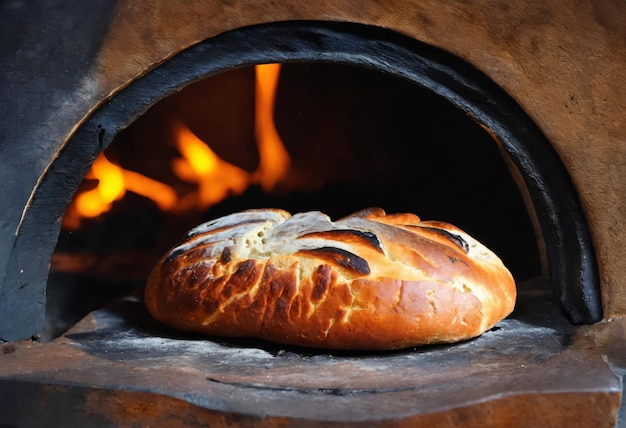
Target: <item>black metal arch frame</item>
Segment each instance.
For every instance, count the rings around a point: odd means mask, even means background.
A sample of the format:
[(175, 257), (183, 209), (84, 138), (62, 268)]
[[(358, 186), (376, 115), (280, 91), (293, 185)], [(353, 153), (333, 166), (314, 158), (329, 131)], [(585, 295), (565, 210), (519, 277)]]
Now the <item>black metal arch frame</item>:
[(360, 24), (312, 21), (291, 21), (266, 24), (234, 30), (200, 42), (150, 71), (121, 90), (96, 110), (68, 141), (35, 190), (20, 227), (10, 259), (7, 280), (19, 287), (30, 287), (42, 301), (26, 307), (12, 292), (2, 306), (14, 312), (11, 325), (1, 327), (0, 336), (6, 340), (17, 340), (37, 334), (43, 324), (48, 264), (58, 238), (61, 218), (84, 176), (98, 154), (108, 146), (115, 136), (160, 99), (208, 76), (237, 67), (270, 62), (331, 62), (366, 67), (406, 79), (433, 91), (463, 110), (475, 120), (493, 132), (521, 173), (531, 198), (546, 246), (550, 278), (555, 284), (555, 294), (574, 323), (592, 323), (602, 319), (601, 295), (594, 249), (579, 199), (567, 171), (552, 146), (539, 129), (516, 102), (483, 73), (466, 62), (448, 53), (392, 31)]

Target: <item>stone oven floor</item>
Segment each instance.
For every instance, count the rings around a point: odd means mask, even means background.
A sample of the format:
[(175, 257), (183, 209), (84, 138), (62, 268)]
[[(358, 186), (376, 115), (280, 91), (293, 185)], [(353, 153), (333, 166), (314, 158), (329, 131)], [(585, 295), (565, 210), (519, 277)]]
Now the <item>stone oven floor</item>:
[[(457, 344), (422, 347), (387, 353), (345, 353), (285, 347), (252, 340), (226, 340), (176, 332), (157, 323), (148, 314), (139, 293), (92, 312), (63, 336), (48, 342), (25, 341), (0, 345), (0, 425), (37, 426), (51, 424), (58, 426), (282, 426), (367, 426), (498, 427), (502, 426), (583, 427), (615, 427), (621, 396), (621, 380), (597, 344), (597, 335), (588, 334), (588, 328), (573, 326), (550, 300), (550, 285), (541, 279), (521, 283), (515, 312), (481, 337)], [(598, 335), (610, 342), (610, 333)]]

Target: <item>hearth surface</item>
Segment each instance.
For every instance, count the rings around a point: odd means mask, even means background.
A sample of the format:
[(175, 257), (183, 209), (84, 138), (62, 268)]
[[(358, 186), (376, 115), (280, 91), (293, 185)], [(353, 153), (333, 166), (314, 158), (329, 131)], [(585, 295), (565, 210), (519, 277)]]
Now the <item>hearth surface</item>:
[(53, 422), (58, 426), (116, 425), (202, 426), (315, 426), (320, 425), (407, 426), (422, 422), (434, 426), (526, 426), (539, 421), (542, 426), (594, 427), (612, 426), (620, 399), (620, 381), (588, 337), (569, 322), (550, 298), (549, 286), (543, 279), (521, 283), (515, 313), (479, 338), (456, 344), (421, 347), (386, 353), (338, 352), (293, 348), (252, 340), (211, 338), (174, 331), (151, 319), (138, 292), (91, 313), (62, 337), (46, 343), (25, 341), (0, 345), (0, 413), (5, 423), (30, 426)]

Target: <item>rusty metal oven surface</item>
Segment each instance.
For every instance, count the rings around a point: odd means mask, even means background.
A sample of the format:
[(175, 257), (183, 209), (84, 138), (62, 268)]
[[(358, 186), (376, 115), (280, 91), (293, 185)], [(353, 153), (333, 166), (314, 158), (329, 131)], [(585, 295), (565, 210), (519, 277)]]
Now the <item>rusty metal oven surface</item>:
[(587, 336), (579, 333), (552, 302), (546, 285), (534, 280), (521, 285), (517, 307), (513, 315), (477, 339), (455, 344), (422, 347), (387, 353), (351, 353), (292, 348), (253, 340), (209, 338), (172, 330), (154, 321), (147, 313), (140, 292), (90, 314), (64, 336), (48, 343), (24, 342), (0, 345), (0, 390), (3, 394), (0, 411), (9, 421), (30, 426), (54, 419), (66, 427), (89, 423), (122, 425), (141, 420), (142, 424), (161, 419), (184, 426), (229, 422), (241, 426), (294, 426), (326, 424), (390, 424), (430, 423), (436, 420), (438, 426), (488, 426), (510, 423), (517, 426), (553, 419), (563, 426), (611, 426), (620, 398), (620, 381)]

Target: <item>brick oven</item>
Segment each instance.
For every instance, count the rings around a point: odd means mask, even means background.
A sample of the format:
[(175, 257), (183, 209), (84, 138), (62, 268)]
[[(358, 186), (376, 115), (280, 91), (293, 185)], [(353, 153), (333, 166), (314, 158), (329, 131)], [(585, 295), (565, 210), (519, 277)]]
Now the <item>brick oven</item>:
[[(626, 119), (621, 100), (626, 96), (620, 77), (626, 73), (626, 4), (620, 1), (564, 3), (366, 1), (148, 2), (117, 1), (102, 4), (10, 1), (2, 4), (2, 67), (1, 140), (0, 291), (0, 424), (31, 426), (57, 420), (60, 425), (105, 425), (354, 426), (615, 426), (626, 421), (622, 382), (626, 367), (626, 222), (623, 213), (626, 203)], [(259, 208), (271, 205), (292, 210), (319, 209), (336, 216), (377, 204), (390, 211), (407, 211), (461, 225), (497, 252), (513, 272), (520, 292), (515, 312), (495, 328), (473, 341), (384, 353), (351, 353), (289, 348), (250, 340), (225, 340), (172, 331), (148, 317), (140, 292), (149, 268), (183, 231), (204, 219), (245, 208)], [(254, 67), (265, 64), (282, 64), (274, 115), (293, 169), (276, 191), (254, 186), (209, 207), (171, 214), (139, 198), (103, 217), (70, 228), (70, 210), (78, 194), (89, 187), (90, 167), (105, 153), (180, 191), (187, 188), (168, 171), (172, 156), (178, 156), (168, 141), (172, 110), (226, 162), (252, 176), (263, 155), (254, 144)]]

